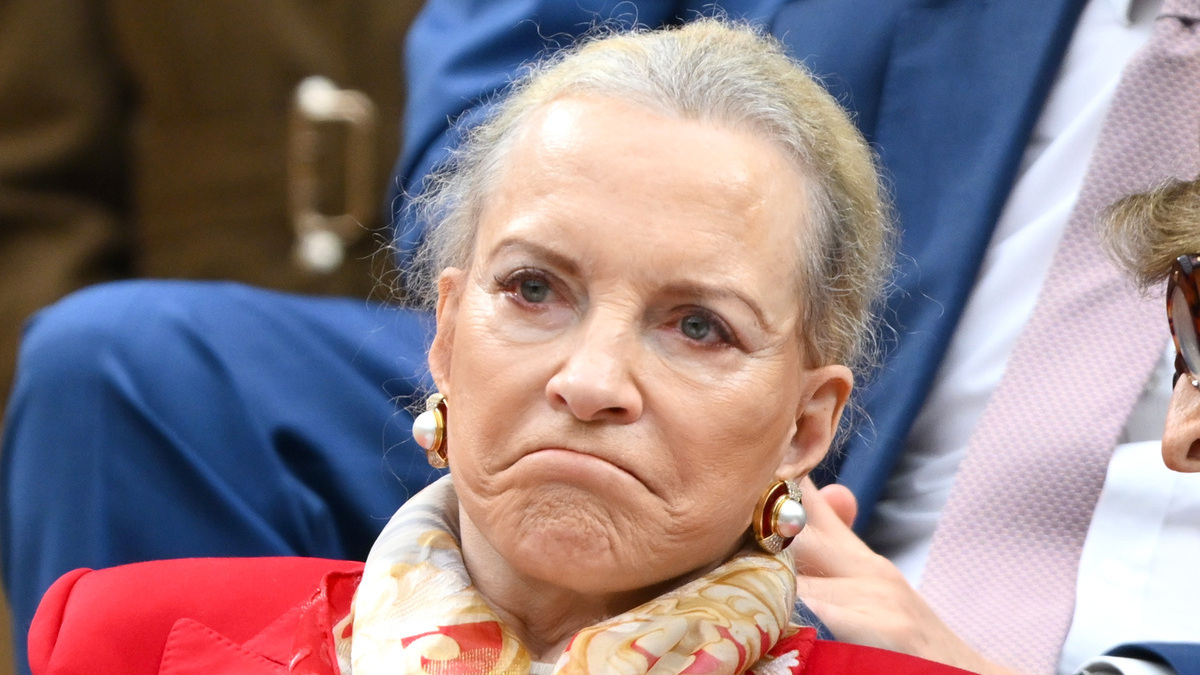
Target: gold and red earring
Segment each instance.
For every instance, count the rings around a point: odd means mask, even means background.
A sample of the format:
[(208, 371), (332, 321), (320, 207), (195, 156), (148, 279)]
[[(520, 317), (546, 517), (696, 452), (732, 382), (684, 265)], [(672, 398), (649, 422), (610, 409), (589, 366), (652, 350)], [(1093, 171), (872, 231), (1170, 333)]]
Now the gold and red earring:
[(447, 399), (443, 394), (436, 393), (429, 396), (426, 401), (426, 410), (416, 417), (413, 423), (412, 430), (413, 435), (418, 444), (426, 450), (427, 460), (432, 467), (442, 469), (448, 467), (448, 458), (446, 436)]
[(807, 521), (807, 515), (802, 503), (800, 487), (794, 481), (780, 481), (773, 484), (765, 491), (755, 507), (752, 525), (756, 541), (761, 548), (769, 553), (776, 554), (786, 548), (803, 529)]

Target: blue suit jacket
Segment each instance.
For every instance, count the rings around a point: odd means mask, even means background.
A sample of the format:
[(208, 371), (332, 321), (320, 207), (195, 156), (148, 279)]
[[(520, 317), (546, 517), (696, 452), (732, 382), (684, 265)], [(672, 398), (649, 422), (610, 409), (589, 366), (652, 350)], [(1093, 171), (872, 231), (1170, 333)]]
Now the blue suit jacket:
[[(819, 76), (834, 95), (852, 110), (861, 130), (877, 149), (888, 177), (902, 233), (897, 287), (888, 304), (886, 319), (895, 331), (883, 367), (860, 389), (859, 402), (870, 420), (822, 468), (817, 481), (839, 480), (856, 492), (860, 506), (856, 530), (865, 528), (930, 386), (960, 316), (1027, 143), (1083, 6), (1084, 0), (1031, 0), (1027, 2), (969, 0), (727, 0), (718, 3), (728, 14), (764, 24)], [(567, 42), (599, 19), (655, 26), (682, 22), (713, 4), (710, 0), (616, 0), (432, 0), (414, 26), (407, 50), (410, 95), (403, 156), (397, 168), (399, 189), (412, 193), (456, 139), (446, 120), (478, 115), (484, 101), (509, 81), (518, 65), (557, 43)], [(1180, 672), (1200, 675), (1200, 645), (1141, 645), (1141, 658), (1157, 656)], [(403, 266), (423, 234), (397, 210), (397, 239)]]

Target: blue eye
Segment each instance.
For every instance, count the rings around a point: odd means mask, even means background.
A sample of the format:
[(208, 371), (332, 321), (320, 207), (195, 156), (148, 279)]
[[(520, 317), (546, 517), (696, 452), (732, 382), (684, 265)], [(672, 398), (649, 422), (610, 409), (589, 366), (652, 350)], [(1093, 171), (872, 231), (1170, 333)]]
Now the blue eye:
[(543, 271), (531, 268), (522, 268), (505, 275), (498, 275), (495, 279), (495, 290), (502, 292), (515, 301), (527, 306), (543, 305), (559, 301), (554, 283)]
[(550, 286), (543, 280), (535, 278), (527, 278), (520, 281), (518, 289), (521, 296), (525, 301), (533, 303), (541, 303), (545, 301), (550, 292)]
[(684, 317), (680, 323), (680, 331), (688, 338), (698, 341), (705, 341), (713, 330), (712, 322), (708, 318), (701, 315), (693, 314)]

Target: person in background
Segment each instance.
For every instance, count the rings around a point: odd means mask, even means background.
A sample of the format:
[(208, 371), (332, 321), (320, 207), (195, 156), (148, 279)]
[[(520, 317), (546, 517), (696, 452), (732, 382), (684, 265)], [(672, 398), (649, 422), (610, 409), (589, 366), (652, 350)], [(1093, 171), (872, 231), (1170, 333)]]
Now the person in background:
[[(1162, 463), (1175, 473), (1167, 477), (1153, 470), (1139, 472), (1168, 488), (1162, 491), (1173, 500), (1189, 504), (1187, 495), (1200, 491), (1200, 376), (1200, 260), (1200, 179), (1174, 181), (1151, 190), (1124, 198), (1108, 209), (1104, 222), (1103, 237), (1108, 251), (1148, 296), (1164, 304), (1166, 322), (1172, 336), (1174, 363), (1173, 386), (1160, 445), (1153, 444), (1146, 450), (1161, 452)], [(1197, 672), (1195, 655), (1190, 645), (1158, 644), (1148, 648), (1138, 645), (1123, 646), (1115, 652), (1126, 658), (1168, 664), (1180, 673)], [(1096, 668), (1095, 673), (1113, 672)]]
[(1161, 449), (1164, 464), (1175, 472), (1200, 473), (1200, 292), (1200, 178), (1174, 182), (1151, 191), (1124, 198), (1112, 207), (1106, 216), (1105, 241), (1112, 254), (1145, 291), (1154, 297), (1164, 288), (1166, 312), (1174, 347), (1174, 385), (1164, 430)]
[[(826, 579), (845, 590), (879, 588), (879, 597), (837, 592), (809, 596), (838, 637), (855, 641), (854, 623), (895, 627), (886, 645), (922, 654), (936, 621), (913, 590), (965, 447), (1041, 288), (1122, 68), (1148, 38), (1159, 3), (1064, 0), (1018, 3), (861, 1), (838, 3), (728, 0), (723, 9), (769, 27), (854, 111), (856, 124), (881, 154), (902, 228), (901, 269), (886, 317), (898, 332), (887, 360), (859, 400), (874, 429), (849, 437), (830, 468), (857, 500), (856, 532), (896, 565), (877, 555), (847, 529), (831, 536), (847, 557), (827, 556)], [(31, 616), (40, 590), (72, 566), (102, 566), (178, 552), (170, 532), (200, 532), (189, 545), (202, 549), (342, 556), (348, 541), (363, 551), (388, 510), (378, 502), (412, 491), (413, 482), (395, 481), (371, 498), (373, 481), (411, 460), (392, 447), (391, 430), (412, 420), (380, 404), (391, 394), (414, 403), (408, 384), (427, 376), (415, 351), (393, 356), (422, 334), (367, 308), (294, 301), (231, 289), (156, 286), (96, 289), (44, 312), (30, 334), (23, 364), (30, 376), (16, 393), (27, 405), (11, 416), (6, 450), (25, 460), (5, 468), (5, 579), (25, 599), (17, 615)], [(1057, 656), (1057, 671), (1068, 674), (1124, 640), (1174, 641), (1185, 659), (1171, 662), (1179, 673), (1195, 662), (1192, 585), (1178, 547), (1196, 539), (1187, 489), (1163, 500), (1164, 487), (1127, 469), (1148, 464), (1137, 452), (1159, 436), (1171, 372), (1168, 358), (1129, 417), (1094, 510), (1079, 566), (1074, 620)], [(400, 211), (457, 142), (450, 118), (470, 121), (527, 57), (622, 10), (613, 23), (678, 24), (693, 18), (708, 2), (462, 2), (435, 0), (415, 22), (408, 49), (410, 100), (397, 192)], [(34, 457), (104, 468), (96, 477), (44, 476)], [(108, 412), (88, 420), (62, 420), (63, 390)], [(179, 308), (179, 321), (146, 338), (145, 318), (163, 307)], [(401, 220), (396, 242), (403, 268), (423, 236)], [(281, 346), (306, 357), (302, 367), (257, 368)], [(830, 487), (828, 510), (848, 517), (855, 507)], [(811, 525), (799, 547), (840, 523), (836, 516)], [(1126, 527), (1129, 503), (1158, 505)], [(1111, 660), (1090, 667), (1163, 669), (1161, 663), (1116, 664)], [(97, 367), (101, 354), (122, 367), (123, 380)], [(249, 339), (230, 340), (230, 327), (252, 322)], [(357, 486), (353, 504), (327, 482)], [(70, 496), (104, 508), (69, 509)], [(900, 620), (880, 621), (878, 613), (892, 608)], [(392, 367), (369, 370), (378, 353)], [(122, 308), (120, 323), (98, 307)], [(839, 596), (855, 602), (843, 609), (827, 600)], [(1056, 488), (1074, 476), (1049, 476)], [(351, 410), (363, 418), (343, 425)], [(395, 377), (398, 360), (409, 375)], [(146, 511), (162, 517), (146, 525)]]

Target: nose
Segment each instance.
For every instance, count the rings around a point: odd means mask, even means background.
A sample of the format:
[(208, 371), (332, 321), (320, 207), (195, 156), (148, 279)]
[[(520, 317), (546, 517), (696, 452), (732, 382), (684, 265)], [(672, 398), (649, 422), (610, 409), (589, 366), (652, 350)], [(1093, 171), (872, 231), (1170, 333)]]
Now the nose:
[(571, 347), (571, 353), (547, 383), (546, 394), (554, 409), (566, 409), (578, 419), (586, 422), (603, 421), (626, 424), (636, 421), (642, 415), (643, 399), (632, 369), (637, 347), (635, 331), (615, 320), (594, 315), (579, 326), (578, 338)]
[(1186, 374), (1179, 378), (1172, 395), (1162, 442), (1162, 458), (1169, 469), (1182, 472), (1200, 472), (1200, 391), (1193, 385)]

